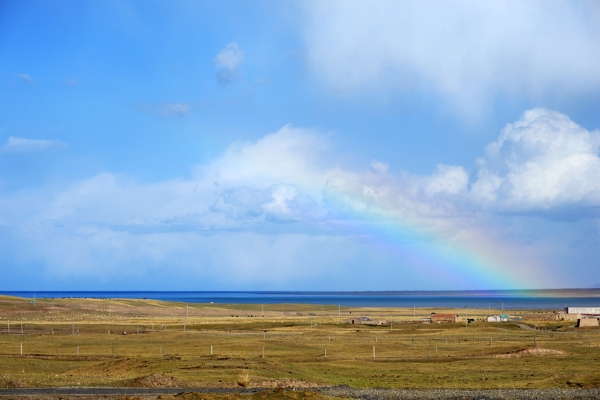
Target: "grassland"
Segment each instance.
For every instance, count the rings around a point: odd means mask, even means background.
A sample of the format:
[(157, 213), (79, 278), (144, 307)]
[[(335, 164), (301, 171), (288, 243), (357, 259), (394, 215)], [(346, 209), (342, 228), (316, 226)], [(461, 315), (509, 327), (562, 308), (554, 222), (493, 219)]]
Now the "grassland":
[[(490, 323), (479, 321), (488, 315), (489, 310), (469, 310), (469, 316), (477, 320), (467, 326), (453, 323), (430, 324), (418, 323), (419, 317), (429, 315), (432, 311), (464, 314), (464, 310), (426, 309), (353, 308), (330, 306), (296, 305), (268, 305), (262, 312), (261, 305), (186, 304), (143, 300), (71, 299), (36, 300), (35, 304), (26, 299), (0, 297), (0, 387), (85, 386), (148, 386), (231, 387), (242, 385), (253, 387), (344, 385), (355, 387), (426, 388), (555, 388), (600, 386), (600, 331), (596, 328), (574, 328), (574, 321), (551, 321), (551, 312), (515, 311), (525, 319), (518, 323)], [(350, 316), (366, 316), (376, 320), (394, 321), (393, 325), (373, 326), (344, 324)]]

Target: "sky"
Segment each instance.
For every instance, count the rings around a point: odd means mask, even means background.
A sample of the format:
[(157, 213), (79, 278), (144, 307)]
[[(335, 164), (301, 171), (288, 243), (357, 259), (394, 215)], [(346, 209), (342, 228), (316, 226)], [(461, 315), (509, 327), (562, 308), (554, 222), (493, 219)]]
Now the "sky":
[(600, 287), (600, 7), (596, 1), (287, 1), (164, 1), (8, 0), (0, 2), (0, 290), (448, 290)]

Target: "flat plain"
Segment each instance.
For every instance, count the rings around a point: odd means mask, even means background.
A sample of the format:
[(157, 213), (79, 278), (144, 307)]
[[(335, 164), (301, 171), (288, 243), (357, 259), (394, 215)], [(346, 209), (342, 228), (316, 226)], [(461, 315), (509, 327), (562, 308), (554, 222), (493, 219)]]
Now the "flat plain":
[[(341, 385), (360, 388), (473, 389), (595, 388), (600, 386), (600, 332), (598, 328), (575, 328), (575, 321), (555, 321), (551, 311), (511, 310), (511, 314), (522, 317), (522, 321), (495, 323), (483, 322), (489, 314), (497, 314), (500, 310), (365, 308), (287, 304), (261, 305), (188, 304), (147, 300), (113, 299), (28, 299), (0, 296), (0, 387), (194, 387), (305, 388)], [(475, 323), (422, 323), (418, 320), (437, 312), (465, 315), (465, 310)], [(344, 322), (353, 317), (367, 317), (384, 325), (353, 325)]]

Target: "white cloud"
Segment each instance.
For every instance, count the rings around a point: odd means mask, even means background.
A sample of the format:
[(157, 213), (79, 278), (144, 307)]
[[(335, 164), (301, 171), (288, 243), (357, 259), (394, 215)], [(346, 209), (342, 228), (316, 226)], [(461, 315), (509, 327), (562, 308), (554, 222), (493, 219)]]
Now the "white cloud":
[(253, 189), (242, 187), (225, 190), (211, 207), (212, 211), (225, 213), (229, 218), (237, 220), (258, 218), (274, 222), (289, 222), (322, 220), (327, 217), (327, 212), (312, 197), (300, 194), (296, 186), (282, 183), (271, 186), (265, 190)]
[(489, 107), (497, 94), (512, 96), (522, 94), (533, 97), (544, 94), (591, 93), (600, 87), (600, 30), (596, 29), (600, 20), (600, 8), (593, 2), (555, 1), (513, 1), (491, 2), (469, 1), (384, 1), (370, 2), (334, 1), (305, 3), (307, 22), (304, 29), (310, 67), (317, 76), (336, 91), (353, 92), (363, 89), (379, 92), (411, 90), (439, 95), (449, 107), (469, 118), (476, 118)]
[[(364, 172), (339, 169), (332, 160), (327, 137), (311, 130), (286, 126), (253, 142), (235, 142), (213, 161), (197, 166), (189, 178), (141, 184), (124, 176), (102, 173), (59, 190), (45, 188), (1, 199), (0, 219), (19, 245), (14, 248), (23, 263), (42, 263), (56, 276), (104, 277), (110, 270), (126, 277), (160, 269), (166, 277), (173, 271), (202, 279), (227, 281), (223, 276), (234, 275), (232, 282), (285, 282), (331, 272), (333, 267), (343, 272), (345, 265), (352, 265), (352, 276), (362, 279), (363, 266), (370, 263), (397, 268), (396, 257), (411, 266), (410, 258), (380, 253), (387, 245), (409, 255), (414, 242), (427, 254), (442, 254), (454, 245), (477, 248), (513, 269), (552, 262), (542, 248), (554, 244), (562, 260), (570, 254), (570, 243), (561, 243), (562, 238), (543, 233), (555, 222), (545, 218), (543, 228), (533, 228), (527, 215), (569, 206), (581, 208), (598, 207), (599, 133), (586, 131), (561, 113), (538, 109), (526, 112), (520, 120), (507, 126), (487, 149), (472, 178), (462, 166), (439, 165), (431, 175), (392, 174), (388, 164), (374, 160)], [(571, 241), (592, 254), (596, 241), (582, 241), (583, 234), (576, 222), (569, 228)], [(395, 238), (395, 227), (406, 225), (417, 234)], [(432, 268), (423, 263), (408, 272), (415, 278)], [(368, 232), (383, 232), (390, 227), (392, 239), (379, 240)], [(522, 272), (535, 274), (536, 270)]]
[(194, 174), (197, 178), (210, 183), (217, 182), (221, 187), (226, 188), (243, 186), (262, 189), (278, 183), (290, 183), (295, 185), (300, 191), (316, 199), (320, 199), (320, 192), (329, 177), (335, 175), (344, 174), (344, 172), (332, 166), (328, 156), (329, 145), (327, 139), (313, 130), (286, 125), (276, 132), (265, 136), (253, 143), (245, 142), (236, 142), (229, 146), (221, 157), (208, 164), (199, 166), (194, 170)]
[(17, 76), (22, 82), (26, 84), (33, 83), (34, 81), (34, 79), (27, 74), (25, 73), (19, 73), (21, 74), (17, 74)]
[[(269, 221), (321, 220), (326, 217), (325, 206), (333, 210), (367, 211), (376, 209), (391, 210), (399, 217), (428, 218), (455, 216), (476, 210), (525, 212), (549, 210), (566, 206), (585, 207), (600, 205), (600, 182), (597, 178), (600, 167), (600, 133), (587, 131), (562, 114), (544, 109), (526, 111), (518, 121), (505, 127), (497, 140), (489, 144), (472, 178), (462, 166), (438, 165), (431, 175), (414, 175), (407, 172), (396, 175), (390, 173), (388, 164), (374, 160), (367, 171), (348, 171), (334, 166), (326, 137), (311, 130), (287, 126), (254, 142), (240, 142), (230, 145), (221, 156), (208, 163), (193, 168), (191, 179), (180, 179), (149, 184), (139, 184), (124, 177), (105, 173), (78, 183), (63, 193), (57, 194), (41, 218), (45, 220), (77, 219), (84, 215), (87, 220), (117, 225), (138, 224), (158, 224), (194, 216), (194, 224), (218, 226), (210, 211), (217, 211), (232, 220), (258, 219)], [(4, 147), (5, 151), (35, 151), (62, 145), (59, 141), (34, 140), (10, 137)], [(139, 199), (133, 207), (130, 198)]]
[(433, 197), (442, 194), (456, 195), (460, 193), (465, 193), (468, 187), (469, 177), (463, 167), (458, 166), (438, 165), (432, 176), (424, 180), (424, 190), (427, 196)]
[(64, 142), (56, 140), (44, 140), (36, 139), (18, 138), (10, 135), (5, 145), (1, 148), (6, 152), (25, 153), (31, 152), (35, 152), (53, 149), (58, 148), (65, 146)]
[[(26, 223), (21, 220), (21, 225), (28, 233), (51, 228), (55, 225), (88, 226), (111, 227), (118, 230), (157, 231), (164, 229), (187, 230), (214, 230), (229, 229), (237, 215), (258, 215), (265, 221), (295, 221), (303, 218), (314, 220), (321, 218), (322, 211), (317, 204), (328, 176), (341, 173), (336, 169), (327, 167), (321, 160), (327, 145), (323, 138), (309, 130), (286, 126), (277, 132), (267, 135), (256, 142), (236, 143), (227, 148), (223, 155), (208, 163), (197, 167), (191, 179), (177, 179), (148, 184), (142, 184), (120, 175), (105, 173), (77, 182), (61, 192), (33, 196), (40, 202), (26, 207), (22, 198), (14, 201), (15, 208), (9, 213), (13, 225), (19, 218), (19, 209), (29, 215)], [(210, 212), (211, 206), (220, 212)], [(231, 218), (226, 221), (222, 215)]]
[(591, 132), (578, 125), (567, 116), (558, 112), (539, 108), (525, 112), (519, 120), (506, 126), (499, 135), (498, 139), (487, 146), (484, 157), (477, 160), (477, 168), (472, 178), (462, 166), (438, 165), (431, 175), (419, 176), (406, 173), (396, 176), (389, 174), (386, 167), (375, 161), (368, 172), (348, 174), (343, 178), (337, 177), (330, 179), (324, 191), (326, 200), (338, 208), (353, 212), (379, 207), (396, 212), (400, 217), (429, 218), (444, 216), (459, 216), (477, 211), (525, 213), (560, 214), (569, 209), (571, 214), (600, 207), (600, 131)]
[[(154, 268), (165, 268), (165, 263), (194, 276), (208, 276), (217, 280), (225, 274), (239, 277), (240, 281), (256, 280), (262, 282), (274, 281), (289, 282), (289, 279), (307, 277), (319, 268), (318, 258), (334, 265), (346, 257), (311, 253), (316, 248), (344, 248), (343, 240), (333, 237), (325, 238), (291, 222), (321, 221), (327, 214), (319, 203), (321, 190), (328, 176), (340, 172), (322, 162), (328, 146), (326, 140), (313, 131), (286, 126), (277, 132), (265, 136), (258, 141), (232, 144), (220, 157), (195, 169), (192, 178), (171, 180), (148, 184), (134, 181), (124, 176), (105, 173), (77, 182), (65, 189), (49, 192), (42, 189), (33, 197), (30, 192), (3, 200), (0, 216), (13, 231), (11, 235), (23, 246), (16, 249), (23, 263), (42, 263), (54, 276), (104, 279), (111, 270), (125, 276), (147, 273)], [(288, 233), (277, 234), (282, 229)]]
[(550, 210), (557, 207), (571, 206), (584, 207), (591, 206), (600, 207), (600, 131), (590, 132), (570, 120), (568, 116), (557, 112), (544, 109), (533, 109), (525, 112), (518, 121), (505, 127), (497, 140), (488, 145), (484, 158), (478, 160), (479, 168), (477, 180), (472, 185), (471, 193), (475, 200), (480, 202), (483, 206), (501, 210), (514, 211)]
[(376, 173), (383, 174), (387, 173), (391, 165), (375, 160), (374, 159), (371, 163), (371, 170)]
[(216, 77), (218, 82), (223, 85), (227, 85), (237, 80), (237, 72), (243, 62), (244, 54), (239, 48), (238, 44), (235, 42), (231, 42), (216, 56), (214, 61), (215, 65), (218, 69), (218, 72)]

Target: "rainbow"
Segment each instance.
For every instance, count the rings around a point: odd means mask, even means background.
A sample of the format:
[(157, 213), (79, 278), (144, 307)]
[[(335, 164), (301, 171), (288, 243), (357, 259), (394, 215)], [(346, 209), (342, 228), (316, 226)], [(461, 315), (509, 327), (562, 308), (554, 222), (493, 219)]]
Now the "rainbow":
[(436, 224), (429, 223), (422, 218), (406, 216), (395, 210), (373, 205), (366, 205), (363, 201), (341, 196), (338, 200), (338, 206), (345, 210), (344, 214), (350, 214), (350, 219), (344, 218), (337, 221), (338, 230), (363, 240), (373, 240), (398, 260), (401, 267), (408, 271), (418, 270), (440, 283), (439, 289), (478, 289), (519, 290), (551, 286), (550, 277), (536, 273), (543, 269), (534, 261), (528, 260), (515, 253), (512, 246), (487, 238), (483, 235), (473, 238), (457, 236), (457, 227), (451, 218)]

